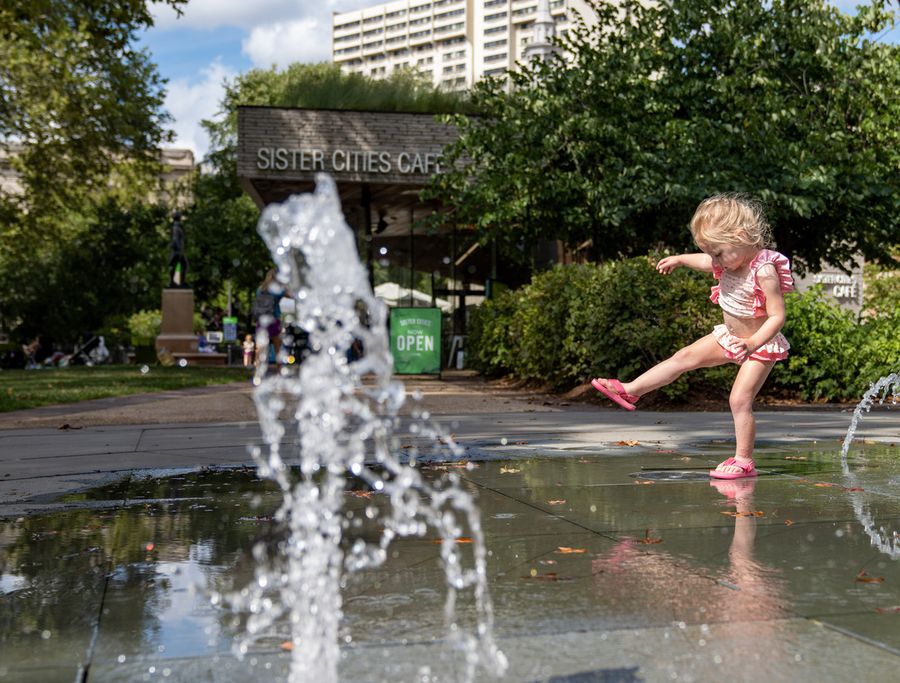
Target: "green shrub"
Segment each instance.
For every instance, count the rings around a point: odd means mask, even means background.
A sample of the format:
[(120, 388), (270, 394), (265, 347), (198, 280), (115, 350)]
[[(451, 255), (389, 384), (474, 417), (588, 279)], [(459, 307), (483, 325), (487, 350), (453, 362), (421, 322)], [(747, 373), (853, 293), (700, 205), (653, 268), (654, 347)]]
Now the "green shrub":
[(156, 337), (160, 334), (162, 317), (160, 310), (143, 310), (128, 317), (128, 325), (131, 335), (132, 344), (136, 346), (141, 345), (152, 345)]
[[(709, 275), (682, 268), (665, 277), (655, 271), (656, 257), (643, 257), (605, 263), (599, 267), (587, 295), (572, 308), (571, 323), (577, 331), (579, 358), (574, 367), (573, 380), (582, 381), (591, 376), (617, 377), (624, 380), (631, 379), (671, 355), (680, 348), (709, 333), (720, 318), (716, 308), (708, 299), (711, 280)], [(665, 393), (672, 398), (683, 395), (687, 388), (687, 377), (665, 388)]]
[(900, 337), (897, 333), (900, 316), (881, 315), (858, 322), (853, 313), (824, 298), (819, 287), (802, 294), (792, 293), (786, 296), (786, 321), (783, 332), (791, 344), (790, 357), (784, 362), (776, 364), (770, 382), (772, 386), (788, 390), (802, 400), (854, 401), (859, 399), (870, 384), (884, 375), (900, 370)]
[(511, 332), (510, 325), (516, 306), (519, 291), (507, 290), (492, 299), (484, 301), (481, 305), (471, 310), (467, 328), (468, 335), (466, 345), (466, 361), (469, 366), (488, 377), (506, 374), (513, 371), (511, 358), (515, 351), (515, 341)]
[[(488, 375), (510, 373), (521, 379), (540, 382), (554, 389), (566, 389), (599, 375), (629, 380), (705, 334), (722, 321), (721, 310), (708, 301), (710, 276), (682, 268), (665, 277), (655, 272), (656, 257), (644, 257), (596, 265), (561, 265), (535, 276), (530, 284), (489, 301), (473, 311), (469, 327), (468, 356), (474, 368)], [(819, 289), (802, 294), (792, 293), (786, 296), (787, 320), (783, 331), (793, 347), (789, 359), (776, 365), (764, 391), (783, 393), (805, 400), (857, 401), (872, 382), (889, 373), (900, 371), (900, 313), (888, 310), (858, 322), (852, 313), (823, 298)], [(671, 399), (684, 398), (690, 381), (728, 391), (737, 368), (730, 364), (687, 374), (661, 391)]]
[[(708, 333), (717, 320), (716, 309), (707, 299), (711, 282), (708, 276), (683, 269), (664, 277), (654, 271), (655, 258), (642, 257), (599, 265), (560, 265), (535, 277), (530, 284), (502, 298), (487, 302), (473, 317), (470, 327), (469, 348), (477, 369), (488, 374), (509, 372), (522, 379), (541, 382), (557, 389), (565, 388), (599, 375), (628, 379), (667, 357), (684, 345)], [(687, 390), (686, 380), (667, 388), (669, 396), (677, 396)]]

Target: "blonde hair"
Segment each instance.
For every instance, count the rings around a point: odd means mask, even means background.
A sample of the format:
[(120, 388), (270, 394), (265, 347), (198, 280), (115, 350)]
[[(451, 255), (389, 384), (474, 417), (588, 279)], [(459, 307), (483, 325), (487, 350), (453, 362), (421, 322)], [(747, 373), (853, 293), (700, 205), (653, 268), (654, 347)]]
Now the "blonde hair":
[(737, 193), (729, 193), (715, 195), (704, 200), (698, 206), (690, 223), (690, 229), (695, 242), (699, 245), (704, 244), (728, 244), (744, 246), (755, 246), (761, 249), (769, 246), (772, 240), (772, 231), (765, 214), (763, 205), (760, 201), (746, 195)]

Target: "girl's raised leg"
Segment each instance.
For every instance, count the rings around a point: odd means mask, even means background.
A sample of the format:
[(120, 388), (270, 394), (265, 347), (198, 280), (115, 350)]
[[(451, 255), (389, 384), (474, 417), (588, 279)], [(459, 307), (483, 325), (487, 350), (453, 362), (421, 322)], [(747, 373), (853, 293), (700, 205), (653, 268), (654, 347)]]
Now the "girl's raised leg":
[(713, 367), (730, 362), (726, 357), (722, 348), (715, 339), (713, 335), (709, 334), (676, 352), (674, 355), (651, 368), (630, 382), (622, 383), (626, 392), (639, 397), (649, 392), (669, 384), (677, 379), (681, 374), (696, 369), (707, 367)]

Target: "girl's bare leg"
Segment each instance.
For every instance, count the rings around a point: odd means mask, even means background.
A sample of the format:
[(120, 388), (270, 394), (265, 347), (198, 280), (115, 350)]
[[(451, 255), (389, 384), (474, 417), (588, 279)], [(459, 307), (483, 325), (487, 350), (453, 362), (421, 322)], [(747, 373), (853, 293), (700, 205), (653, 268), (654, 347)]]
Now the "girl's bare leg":
[[(775, 361), (760, 361), (751, 359), (747, 361), (740, 367), (730, 394), (729, 401), (735, 425), (736, 446), (735, 459), (740, 461), (752, 460), (756, 433), (755, 420), (752, 409), (755, 398), (774, 366)], [(737, 473), (741, 469), (733, 466), (725, 466), (717, 468), (724, 472)]]
[(631, 382), (622, 383), (625, 391), (636, 396), (641, 396), (651, 391), (671, 383), (684, 373), (698, 368), (713, 367), (730, 362), (726, 357), (722, 348), (711, 334), (710, 334), (679, 350), (671, 357), (651, 368)]

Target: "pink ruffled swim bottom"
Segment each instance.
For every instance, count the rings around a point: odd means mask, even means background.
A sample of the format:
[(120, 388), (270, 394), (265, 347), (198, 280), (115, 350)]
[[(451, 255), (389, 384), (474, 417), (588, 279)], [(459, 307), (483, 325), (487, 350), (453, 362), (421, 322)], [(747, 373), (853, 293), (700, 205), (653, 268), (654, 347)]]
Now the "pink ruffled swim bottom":
[[(775, 361), (787, 359), (790, 345), (785, 337), (779, 332), (767, 343), (750, 354), (749, 358), (762, 361)], [(723, 349), (726, 356), (729, 360), (734, 360), (743, 348), (740, 338), (730, 333), (725, 324), (720, 324), (715, 326), (712, 333), (717, 342)]]

